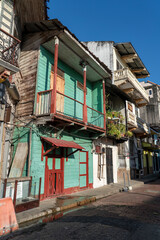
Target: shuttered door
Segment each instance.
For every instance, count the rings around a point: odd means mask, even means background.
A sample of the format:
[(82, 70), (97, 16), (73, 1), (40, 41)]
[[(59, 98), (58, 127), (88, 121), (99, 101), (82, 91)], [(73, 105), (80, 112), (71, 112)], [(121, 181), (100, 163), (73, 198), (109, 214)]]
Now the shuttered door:
[(56, 111), (62, 113), (64, 113), (64, 96), (60, 94), (61, 93), (64, 94), (65, 81), (63, 77), (62, 79), (62, 77), (57, 75), (57, 82), (56, 87), (57, 85), (57, 91), (61, 92), (59, 93), (58, 94), (57, 92), (56, 101)]
[[(1, 4), (0, 15), (0, 28), (7, 32), (8, 33), (12, 35), (13, 35), (13, 1), (9, 0), (2, 0), (0, 3)], [(0, 51), (2, 50), (1, 47), (5, 47), (6, 49), (13, 44), (13, 39), (9, 36), (1, 32), (0, 33), (0, 38), (1, 42)]]
[[(56, 70), (58, 71), (59, 75), (57, 74), (56, 90), (60, 92), (56, 94), (56, 111), (60, 113), (64, 113), (64, 95), (61, 95), (64, 94), (65, 87), (65, 83), (64, 74), (60, 69)], [(55, 72), (51, 71), (50, 82), (50, 89), (53, 89), (54, 77), (54, 73)], [(53, 70), (53, 65), (52, 68)], [(62, 94), (60, 94), (61, 92)]]
[(112, 152), (112, 148), (106, 148), (106, 162), (107, 166), (106, 164), (107, 168), (107, 182), (108, 184), (113, 183), (113, 165)]
[(80, 151), (80, 176), (79, 174), (80, 178), (80, 188), (87, 188), (89, 183), (88, 182), (88, 152), (84, 151)]
[(13, 11), (13, 1), (11, 0), (2, 0), (1, 5), (0, 23), (0, 28), (1, 28), (7, 32), (7, 33), (12, 34), (13, 34), (13, 14), (14, 16)]

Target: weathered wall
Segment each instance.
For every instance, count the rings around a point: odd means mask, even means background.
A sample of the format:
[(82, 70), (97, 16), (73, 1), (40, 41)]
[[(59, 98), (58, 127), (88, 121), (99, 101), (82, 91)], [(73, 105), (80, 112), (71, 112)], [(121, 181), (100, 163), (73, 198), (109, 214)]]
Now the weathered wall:
[(39, 49), (41, 44), (45, 42), (49, 38), (54, 35), (55, 31), (49, 31), (47, 32), (40, 32), (33, 34), (28, 34), (23, 36), (23, 42), (19, 64), (21, 70), (20, 73), (15, 74), (13, 78), (13, 81), (16, 85), (19, 91), (20, 95), (20, 100), (17, 106), (17, 117), (23, 117), (28, 116), (33, 114), (33, 110), (35, 97), (36, 82), (39, 53)]
[(22, 0), (16, 0), (15, 3), (15, 9), (16, 20), (19, 26), (20, 28), (21, 26), (21, 31), (23, 31), (24, 24), (26, 23), (35, 22), (39, 22), (43, 20), (46, 20), (47, 18), (46, 0)]
[[(105, 138), (101, 138), (96, 140), (95, 140), (93, 144), (95, 145), (99, 145), (100, 144), (102, 148), (107, 148), (107, 147), (112, 149), (112, 153), (113, 169), (113, 182), (116, 183), (117, 183), (117, 179), (118, 161), (118, 156), (117, 145), (113, 145), (113, 141), (109, 139)], [(104, 159), (103, 174), (103, 178), (99, 179), (98, 176), (98, 154), (94, 153), (93, 154), (93, 186), (94, 188), (101, 187), (105, 185), (107, 185), (107, 164), (106, 153), (104, 153)], [(103, 162), (103, 156), (101, 156), (101, 162)]]
[(110, 68), (112, 72), (113, 70), (113, 42), (101, 41), (91, 41), (90, 42), (86, 42), (82, 43), (84, 44), (88, 47), (90, 51), (109, 67), (109, 70)]
[(149, 94), (149, 91), (152, 91), (152, 93), (153, 94), (149, 95), (149, 104), (147, 106), (140, 108), (140, 115), (142, 119), (148, 123), (155, 126), (160, 126), (160, 88), (156, 85), (154, 85), (150, 83), (141, 82), (142, 86), (144, 87), (148, 94)]

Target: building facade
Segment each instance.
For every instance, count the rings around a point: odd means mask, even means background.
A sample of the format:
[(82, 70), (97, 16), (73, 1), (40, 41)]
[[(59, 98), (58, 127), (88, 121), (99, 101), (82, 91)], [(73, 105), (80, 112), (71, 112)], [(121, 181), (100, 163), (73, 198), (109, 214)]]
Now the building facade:
[[(28, 178), (32, 177), (32, 195), (37, 196), (39, 188), (39, 179), (42, 178), (41, 193), (41, 199), (47, 198), (59, 194), (70, 193), (79, 190), (93, 187), (93, 140), (99, 136), (104, 136), (106, 132), (105, 97), (105, 82), (111, 82), (111, 71), (103, 64), (82, 44), (78, 40), (70, 31), (57, 20), (51, 20), (33, 24), (27, 24), (21, 51), (20, 63), (21, 73), (23, 77), (20, 81), (18, 86), (21, 98), (16, 108), (17, 119), (13, 137), (14, 141), (12, 163), (8, 177), (11, 178)], [(23, 158), (21, 158), (21, 165), (17, 165), (19, 161), (19, 155), (23, 148)]]
[[(114, 96), (110, 101), (110, 108), (111, 116), (109, 113), (108, 130), (107, 139), (110, 139), (110, 133), (115, 137), (114, 141), (112, 140), (112, 144), (116, 150), (117, 154), (116, 159), (117, 164), (113, 164), (113, 158), (112, 156), (111, 171), (117, 174), (111, 182), (122, 181), (125, 174), (132, 178), (135, 178), (136, 171), (142, 167), (142, 146), (138, 146), (139, 138), (148, 133), (149, 129), (145, 123), (140, 117), (139, 108), (146, 105), (149, 101), (148, 96), (145, 90), (142, 86), (137, 79), (140, 78), (144, 78), (149, 76), (148, 72), (134, 48), (131, 43), (120, 43), (108, 42), (102, 41), (104, 42), (90, 42), (84, 43), (93, 53), (111, 69), (112, 73), (112, 88), (118, 87), (119, 91), (118, 97)], [(120, 114), (117, 119), (117, 113), (113, 113), (117, 110)], [(106, 166), (109, 158), (111, 157), (106, 157)], [(118, 125), (119, 131), (115, 127), (116, 123)], [(106, 93), (109, 88), (106, 84)], [(123, 120), (119, 120), (119, 118), (123, 118)], [(114, 94), (116, 91), (114, 88)], [(119, 135), (117, 138), (117, 133)], [(109, 94), (110, 96), (110, 89)]]

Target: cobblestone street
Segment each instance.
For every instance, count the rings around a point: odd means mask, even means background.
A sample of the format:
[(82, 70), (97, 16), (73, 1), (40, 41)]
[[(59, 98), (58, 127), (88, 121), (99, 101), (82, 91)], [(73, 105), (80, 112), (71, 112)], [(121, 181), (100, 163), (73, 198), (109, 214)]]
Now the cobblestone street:
[(3, 239), (25, 240), (40, 239), (55, 239), (59, 240), (63, 239), (67, 240), (72, 239), (110, 239), (115, 239), (126, 240), (135, 239), (156, 240), (160, 239), (160, 180), (149, 184), (147, 184), (142, 187), (130, 192), (122, 192), (98, 201), (94, 203), (78, 209), (75, 209), (67, 213), (61, 218), (56, 221), (45, 224), (41, 224), (23, 229)]

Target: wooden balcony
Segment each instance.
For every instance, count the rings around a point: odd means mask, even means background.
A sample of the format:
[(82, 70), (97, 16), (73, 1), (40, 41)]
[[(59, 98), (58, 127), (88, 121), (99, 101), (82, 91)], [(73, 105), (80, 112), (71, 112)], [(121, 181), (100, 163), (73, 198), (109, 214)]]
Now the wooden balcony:
[(12, 73), (16, 73), (18, 70), (19, 72), (18, 63), (19, 50), (20, 44), (20, 40), (11, 35), (2, 29), (0, 29), (0, 73), (4, 71), (6, 69), (10, 71)]
[(119, 87), (122, 91), (130, 96), (135, 102), (139, 107), (147, 104), (149, 100), (148, 96), (145, 90), (136, 78), (134, 74), (131, 72), (129, 68), (125, 68), (115, 71), (114, 72), (114, 81), (115, 85)]
[(104, 124), (105, 124), (104, 118), (105, 118), (104, 114), (88, 106), (87, 107), (86, 111), (87, 119), (87, 123), (85, 123), (84, 118), (85, 107), (83, 103), (64, 94), (58, 91), (56, 91), (56, 113), (53, 114), (53, 103), (51, 99), (52, 99), (52, 90), (48, 90), (46, 91), (38, 92), (37, 94), (36, 115), (37, 117), (49, 115), (50, 116), (54, 115), (54, 117), (68, 121), (73, 122), (82, 126), (93, 129), (103, 132), (105, 132), (105, 128)]

